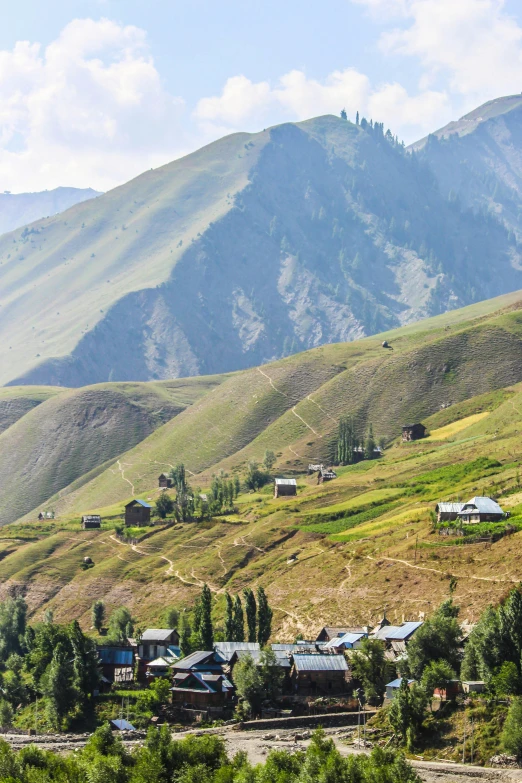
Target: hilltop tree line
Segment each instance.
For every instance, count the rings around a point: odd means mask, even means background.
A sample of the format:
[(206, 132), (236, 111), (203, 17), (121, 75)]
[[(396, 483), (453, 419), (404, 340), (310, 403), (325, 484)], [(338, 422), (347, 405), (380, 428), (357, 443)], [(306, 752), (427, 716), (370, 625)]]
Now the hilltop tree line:
[[(224, 594), (226, 603), (224, 629), (223, 628), (224, 641), (241, 641), (258, 642), (262, 648), (267, 644), (270, 637), (273, 613), (263, 587), (259, 586), (256, 595), (251, 589), (247, 588), (243, 591), (243, 604), (239, 595), (233, 597), (228, 592)], [(214, 625), (212, 617), (212, 595), (209, 587), (205, 584), (196, 602), (192, 615), (192, 625), (184, 614), (181, 615), (179, 630), (181, 652), (185, 656), (196, 650), (212, 650), (216, 641)]]

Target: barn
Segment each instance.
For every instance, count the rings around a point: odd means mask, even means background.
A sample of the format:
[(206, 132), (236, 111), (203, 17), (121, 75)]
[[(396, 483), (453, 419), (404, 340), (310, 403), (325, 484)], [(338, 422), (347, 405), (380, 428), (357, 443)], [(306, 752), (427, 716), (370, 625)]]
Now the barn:
[(150, 524), (152, 506), (145, 502), (139, 499), (134, 499), (125, 505), (125, 525), (129, 527), (132, 526), (144, 526)]
[(163, 473), (159, 475), (158, 480), (158, 484), (159, 488), (165, 488), (163, 489), (171, 488), (173, 484), (172, 478), (166, 474), (164, 473)]
[(83, 515), (81, 519), (82, 529), (95, 529), (101, 527), (101, 515)]
[(402, 441), (405, 442), (415, 441), (424, 438), (426, 434), (426, 427), (421, 423), (416, 423), (414, 424), (409, 424), (403, 425), (402, 430)]
[(275, 478), (275, 484), (274, 497), (277, 498), (283, 496), (295, 496), (297, 493), (297, 488), (296, 479)]
[(437, 516), (437, 522), (449, 521), (453, 521), (457, 519), (464, 506), (464, 503), (454, 502), (441, 502), (436, 505), (435, 509)]
[(507, 516), (497, 502), (488, 497), (476, 496), (468, 502), (464, 504), (458, 515), (463, 524), (474, 524), (487, 521), (499, 521)]

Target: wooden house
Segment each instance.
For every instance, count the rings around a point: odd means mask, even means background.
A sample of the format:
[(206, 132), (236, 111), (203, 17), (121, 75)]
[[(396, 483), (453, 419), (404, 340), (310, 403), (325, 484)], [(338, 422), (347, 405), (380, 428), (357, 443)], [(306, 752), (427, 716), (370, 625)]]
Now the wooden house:
[(162, 473), (158, 478), (158, 484), (159, 488), (163, 488), (165, 489), (170, 488), (173, 486), (173, 482), (171, 477), (166, 474)]
[(96, 529), (101, 527), (101, 515), (83, 515), (81, 519), (82, 529)]
[[(353, 463), (358, 463), (366, 459), (367, 459), (366, 452), (363, 446), (359, 446), (353, 448)], [(373, 450), (371, 459), (378, 459), (382, 457), (383, 453), (381, 448), (376, 446)]]
[(234, 691), (233, 685), (223, 673), (215, 672), (202, 672), (198, 671), (184, 672), (175, 672), (172, 682), (171, 697), (173, 705), (188, 710), (205, 710), (212, 709), (219, 714), (229, 703), (232, 707)]
[(318, 642), (328, 642), (335, 638), (347, 633), (367, 633), (368, 629), (366, 627), (358, 626), (325, 626), (320, 631), (315, 641)]
[(176, 629), (146, 629), (142, 635), (137, 646), (138, 670), (138, 676), (143, 680), (147, 673), (148, 666), (151, 662), (161, 658), (169, 659), (173, 665), (180, 657), (179, 640), (179, 635)]
[(324, 650), (328, 652), (333, 652), (339, 654), (348, 650), (359, 649), (361, 646), (363, 639), (368, 637), (367, 632), (361, 632), (355, 633), (347, 632), (332, 639), (324, 645)]
[(144, 501), (138, 499), (134, 499), (125, 505), (125, 525), (128, 527), (133, 526), (144, 526), (150, 524), (152, 506)]
[(435, 509), (437, 516), (437, 522), (449, 521), (453, 521), (457, 519), (464, 506), (464, 503), (454, 502), (441, 502), (436, 505)]
[(481, 522), (496, 521), (506, 518), (507, 514), (502, 509), (497, 502), (491, 498), (487, 497), (476, 496), (468, 502), (464, 504), (458, 515), (463, 524), (476, 524)]
[[(397, 678), (386, 685), (386, 695), (385, 697), (388, 702), (394, 699), (400, 688), (402, 683), (402, 678)], [(412, 679), (408, 679), (407, 682), (408, 686), (411, 686), (416, 681)]]
[(463, 692), (468, 694), (471, 693), (482, 693), (485, 689), (486, 686), (484, 681), (463, 681), (461, 682)]
[(402, 441), (405, 442), (415, 441), (424, 438), (426, 433), (426, 427), (421, 423), (417, 423), (413, 424), (402, 425)]
[(98, 648), (99, 666), (102, 674), (110, 683), (117, 682), (132, 682), (134, 678), (134, 651), (132, 646), (105, 645)]
[(295, 479), (275, 478), (275, 484), (274, 497), (276, 498), (284, 496), (295, 496), (297, 493), (297, 484)]
[(318, 473), (318, 478), (317, 483), (319, 484), (336, 479), (337, 475), (333, 470), (321, 468), (321, 469)]
[(320, 654), (294, 654), (290, 677), (294, 694), (300, 698), (305, 698), (312, 695), (317, 696), (339, 696), (349, 693), (348, 682), (350, 678), (348, 666), (344, 655)]

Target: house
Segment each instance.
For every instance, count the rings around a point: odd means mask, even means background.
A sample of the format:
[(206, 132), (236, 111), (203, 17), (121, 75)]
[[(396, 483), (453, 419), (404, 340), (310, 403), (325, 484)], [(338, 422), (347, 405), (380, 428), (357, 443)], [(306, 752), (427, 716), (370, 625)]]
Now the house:
[(485, 681), (463, 681), (461, 682), (463, 692), (468, 694), (471, 693), (482, 693), (485, 689)]
[(83, 515), (81, 519), (82, 529), (95, 529), (101, 527), (101, 515)]
[(239, 651), (249, 652), (252, 654), (259, 653), (261, 648), (259, 643), (255, 642), (219, 642), (214, 644), (214, 650), (218, 656), (219, 660), (221, 660), (225, 663), (229, 663), (236, 652)]
[[(289, 692), (291, 688), (290, 674), (291, 668), (291, 660), (292, 654), (284, 650), (272, 650), (275, 660), (275, 667), (282, 670), (284, 676), (281, 687), (283, 692)], [(256, 665), (261, 665), (261, 650), (248, 650), (240, 649), (235, 651), (229, 663), (228, 670), (225, 666), (225, 672), (230, 674), (233, 681), (233, 674), (234, 668), (239, 661), (243, 660), (246, 656), (251, 656)]]
[(414, 622), (406, 622), (399, 626), (387, 625), (380, 628), (372, 633), (371, 638), (380, 640), (390, 645), (394, 642), (402, 642), (407, 643), (422, 624), (422, 621), (418, 621)]
[[(366, 459), (367, 459), (365, 450), (363, 446), (358, 446), (353, 448), (353, 463), (358, 463)], [(383, 456), (382, 448), (378, 447), (374, 447), (371, 458), (369, 459), (377, 459)]]
[(138, 671), (138, 676), (142, 679), (146, 676), (148, 664), (156, 659), (166, 657), (173, 664), (180, 658), (179, 639), (179, 635), (176, 629), (146, 629), (137, 645)]
[(142, 526), (150, 524), (152, 506), (144, 501), (138, 499), (134, 499), (125, 505), (125, 526)]
[(474, 524), (487, 521), (499, 521), (507, 516), (497, 502), (491, 498), (487, 497), (476, 496), (464, 504), (458, 515), (463, 524)]
[(181, 672), (185, 673), (194, 672), (209, 672), (221, 674), (224, 662), (220, 655), (215, 650), (210, 651), (197, 651), (189, 655), (174, 663), (172, 669), (174, 675)]
[(316, 642), (328, 642), (335, 638), (347, 633), (367, 633), (368, 629), (361, 626), (345, 626), (341, 627), (337, 626), (325, 626), (320, 631), (316, 638)]
[(368, 637), (368, 634), (364, 632), (354, 633), (347, 632), (339, 636), (335, 637), (324, 645), (325, 651), (340, 653), (350, 649), (358, 649), (361, 647), (361, 643), (363, 639)]
[(131, 646), (104, 645), (98, 648), (99, 665), (103, 677), (111, 683), (116, 682), (132, 682), (134, 678), (134, 652)]
[(170, 677), (171, 673), (171, 668), (174, 662), (178, 661), (178, 657), (172, 656), (162, 656), (146, 663), (145, 667), (146, 671), (144, 675), (148, 678), (159, 677)]
[(295, 496), (297, 493), (297, 484), (295, 479), (275, 478), (275, 484), (274, 497), (277, 498), (283, 496)]
[(433, 699), (438, 699), (442, 701), (447, 701), (454, 700), (458, 695), (460, 691), (460, 681), (455, 679), (456, 680), (450, 680), (446, 688), (435, 688), (433, 694)]
[(324, 642), (318, 642), (306, 640), (301, 640), (295, 643), (273, 643), (270, 645), (273, 652), (277, 654), (282, 653), (289, 655), (296, 653), (309, 653), (311, 654), (323, 651), (326, 643)]
[(324, 696), (342, 695), (348, 692), (349, 670), (346, 660), (343, 655), (319, 654), (294, 654), (290, 675), (293, 692), (301, 698), (311, 695)]
[(317, 483), (320, 484), (324, 483), (324, 482), (333, 480), (337, 478), (337, 474), (331, 469), (326, 470), (322, 468), (321, 469), (318, 474), (318, 478)]
[(171, 477), (166, 474), (163, 473), (162, 472), (158, 478), (158, 484), (159, 488), (171, 488), (173, 485), (173, 481)]
[(402, 441), (405, 442), (415, 441), (424, 438), (426, 434), (426, 428), (423, 424), (419, 423), (413, 424), (402, 425)]
[[(386, 700), (393, 700), (400, 688), (403, 680), (403, 678), (397, 678), (391, 682), (386, 685)], [(407, 682), (408, 686), (411, 686), (416, 680), (408, 679)]]
[(196, 710), (213, 710), (215, 715), (221, 713), (224, 707), (233, 702), (234, 688), (232, 684), (225, 675), (220, 672), (205, 672), (193, 671), (187, 672), (179, 671), (174, 674), (171, 690), (172, 704), (180, 708)]
[(464, 503), (454, 502), (441, 502), (436, 505), (435, 510), (437, 517), (437, 522), (439, 523), (445, 521), (453, 521), (457, 519), (464, 506)]

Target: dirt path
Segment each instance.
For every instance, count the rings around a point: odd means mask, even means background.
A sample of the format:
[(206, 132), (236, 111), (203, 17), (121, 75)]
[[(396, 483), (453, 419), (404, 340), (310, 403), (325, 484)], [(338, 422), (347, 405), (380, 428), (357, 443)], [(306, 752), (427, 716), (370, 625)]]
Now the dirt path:
[(324, 437), (320, 434), (309, 424), (296, 412), (295, 407), (294, 405), (291, 410), (294, 415), (309, 429), (318, 437), (321, 438)]
[(130, 480), (125, 477), (124, 472), (124, 468), (123, 468), (120, 460), (118, 459), (116, 462), (121, 475), (121, 478), (130, 485), (131, 489), (131, 494), (134, 495), (135, 493), (135, 489), (133, 484)]
[(367, 554), (366, 558), (373, 561), (385, 560), (398, 563), (414, 569), (432, 572), (435, 573), (445, 575), (449, 574), (458, 578), (459, 579), (466, 579), (499, 583), (513, 583), (517, 584), (521, 581), (520, 578), (482, 577), (474, 575), (462, 574), (451, 572), (447, 570), (443, 571), (435, 568), (413, 564), (405, 560), (383, 556), (377, 558)]

